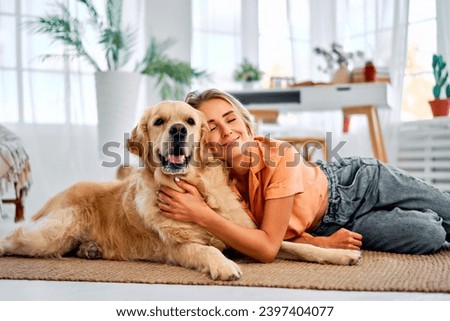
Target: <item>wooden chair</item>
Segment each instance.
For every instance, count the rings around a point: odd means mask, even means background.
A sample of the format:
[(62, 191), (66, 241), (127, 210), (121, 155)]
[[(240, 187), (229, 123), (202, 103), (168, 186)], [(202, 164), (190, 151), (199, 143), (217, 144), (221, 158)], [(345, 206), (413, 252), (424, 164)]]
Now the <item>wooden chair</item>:
[[(14, 221), (17, 222), (24, 220), (24, 207), (23, 200), (26, 190), (23, 188), (17, 192), (15, 198), (11, 199), (2, 199), (1, 202), (5, 204), (14, 204), (15, 206), (15, 216)], [(17, 187), (17, 182), (14, 185), (15, 191)]]
[[(282, 136), (275, 138), (281, 140), (288, 142), (293, 145), (296, 150), (301, 153), (304, 158), (308, 161), (311, 160), (316, 150), (321, 150), (323, 155), (323, 160), (328, 160), (328, 156), (326, 143), (325, 138), (321, 137), (313, 136), (304, 137), (290, 136)], [(277, 109), (252, 109), (248, 109), (254, 117), (259, 130), (264, 123), (269, 124), (276, 124), (278, 120), (279, 112)]]

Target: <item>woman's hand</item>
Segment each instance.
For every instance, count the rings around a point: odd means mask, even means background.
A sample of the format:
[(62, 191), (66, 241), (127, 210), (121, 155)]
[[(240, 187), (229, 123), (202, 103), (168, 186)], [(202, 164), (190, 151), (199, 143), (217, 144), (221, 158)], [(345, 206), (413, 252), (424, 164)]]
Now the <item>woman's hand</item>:
[(179, 192), (163, 185), (158, 192), (158, 205), (163, 215), (169, 218), (185, 222), (192, 222), (198, 224), (200, 223), (205, 211), (210, 210), (203, 197), (196, 187), (180, 179), (175, 178), (175, 183), (186, 192)]
[(355, 250), (359, 250), (362, 245), (362, 235), (358, 233), (342, 228), (337, 231), (328, 237), (326, 243), (326, 247), (346, 249)]
[(167, 187), (161, 187), (158, 196), (158, 205), (164, 216), (173, 219), (185, 222), (191, 222), (201, 226), (220, 239), (228, 246), (250, 257), (262, 262), (271, 262), (275, 257), (279, 250), (280, 245), (286, 232), (292, 207), (294, 202), (294, 196), (267, 200), (265, 208), (265, 216), (260, 229), (249, 228), (241, 226), (225, 218), (217, 213), (207, 205), (203, 197), (196, 187), (182, 180), (175, 183), (186, 192), (179, 192)]
[(362, 243), (362, 235), (358, 233), (342, 228), (337, 231), (331, 235), (327, 237), (321, 236), (313, 236), (305, 232), (299, 237), (291, 241), (293, 242), (304, 243), (326, 248), (332, 248), (352, 250), (360, 250)]

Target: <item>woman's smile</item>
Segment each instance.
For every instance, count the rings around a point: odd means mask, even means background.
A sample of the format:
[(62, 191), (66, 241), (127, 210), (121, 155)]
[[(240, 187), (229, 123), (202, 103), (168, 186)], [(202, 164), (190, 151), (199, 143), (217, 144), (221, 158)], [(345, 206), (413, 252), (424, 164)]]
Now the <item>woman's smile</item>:
[(240, 137), (237, 137), (237, 138), (229, 140), (222, 144), (222, 146), (227, 147), (233, 144), (238, 141)]

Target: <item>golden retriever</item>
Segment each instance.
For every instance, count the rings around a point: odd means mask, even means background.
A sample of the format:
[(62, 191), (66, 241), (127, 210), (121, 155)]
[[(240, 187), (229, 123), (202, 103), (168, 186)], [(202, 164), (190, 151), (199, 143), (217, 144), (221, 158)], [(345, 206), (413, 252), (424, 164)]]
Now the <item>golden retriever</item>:
[[(0, 241), (0, 255), (22, 255), (36, 257), (58, 257), (74, 251), (79, 257), (119, 260), (145, 260), (179, 265), (209, 273), (212, 279), (233, 280), (240, 278), (241, 271), (238, 265), (224, 256), (221, 251), (226, 245), (204, 229), (194, 224), (175, 221), (164, 217), (157, 206), (157, 192), (161, 184), (178, 189), (173, 180), (175, 174), (198, 187), (209, 206), (228, 219), (250, 228), (257, 227), (244, 211), (228, 183), (228, 177), (224, 167), (209, 162), (203, 153), (201, 141), (202, 131), (208, 127), (203, 114), (183, 102), (164, 101), (146, 110), (136, 127), (132, 130), (128, 144), (128, 149), (139, 156), (143, 166), (127, 174), (125, 179), (109, 182), (80, 182), (51, 198), (38, 213), (33, 216), (31, 222), (26, 222)], [(360, 258), (360, 251), (325, 249), (303, 244), (283, 242), (279, 254), (280, 258), (337, 264), (356, 264)]]

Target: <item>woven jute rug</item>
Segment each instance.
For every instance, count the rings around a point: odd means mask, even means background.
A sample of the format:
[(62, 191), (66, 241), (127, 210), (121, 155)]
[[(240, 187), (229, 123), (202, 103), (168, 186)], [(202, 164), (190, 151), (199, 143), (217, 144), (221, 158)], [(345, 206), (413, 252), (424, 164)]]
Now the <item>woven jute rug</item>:
[(243, 276), (240, 280), (228, 282), (211, 280), (207, 275), (180, 267), (146, 262), (125, 262), (101, 260), (92, 261), (69, 257), (58, 259), (46, 259), (15, 257), (0, 257), (0, 279), (106, 282), (161, 284), (203, 285), (222, 285), (330, 290), (365, 291), (450, 292), (450, 251), (446, 250), (430, 255), (404, 255), (363, 251), (362, 262), (355, 266), (338, 266), (278, 260), (269, 264), (263, 264), (240, 258), (236, 260), (242, 268)]

